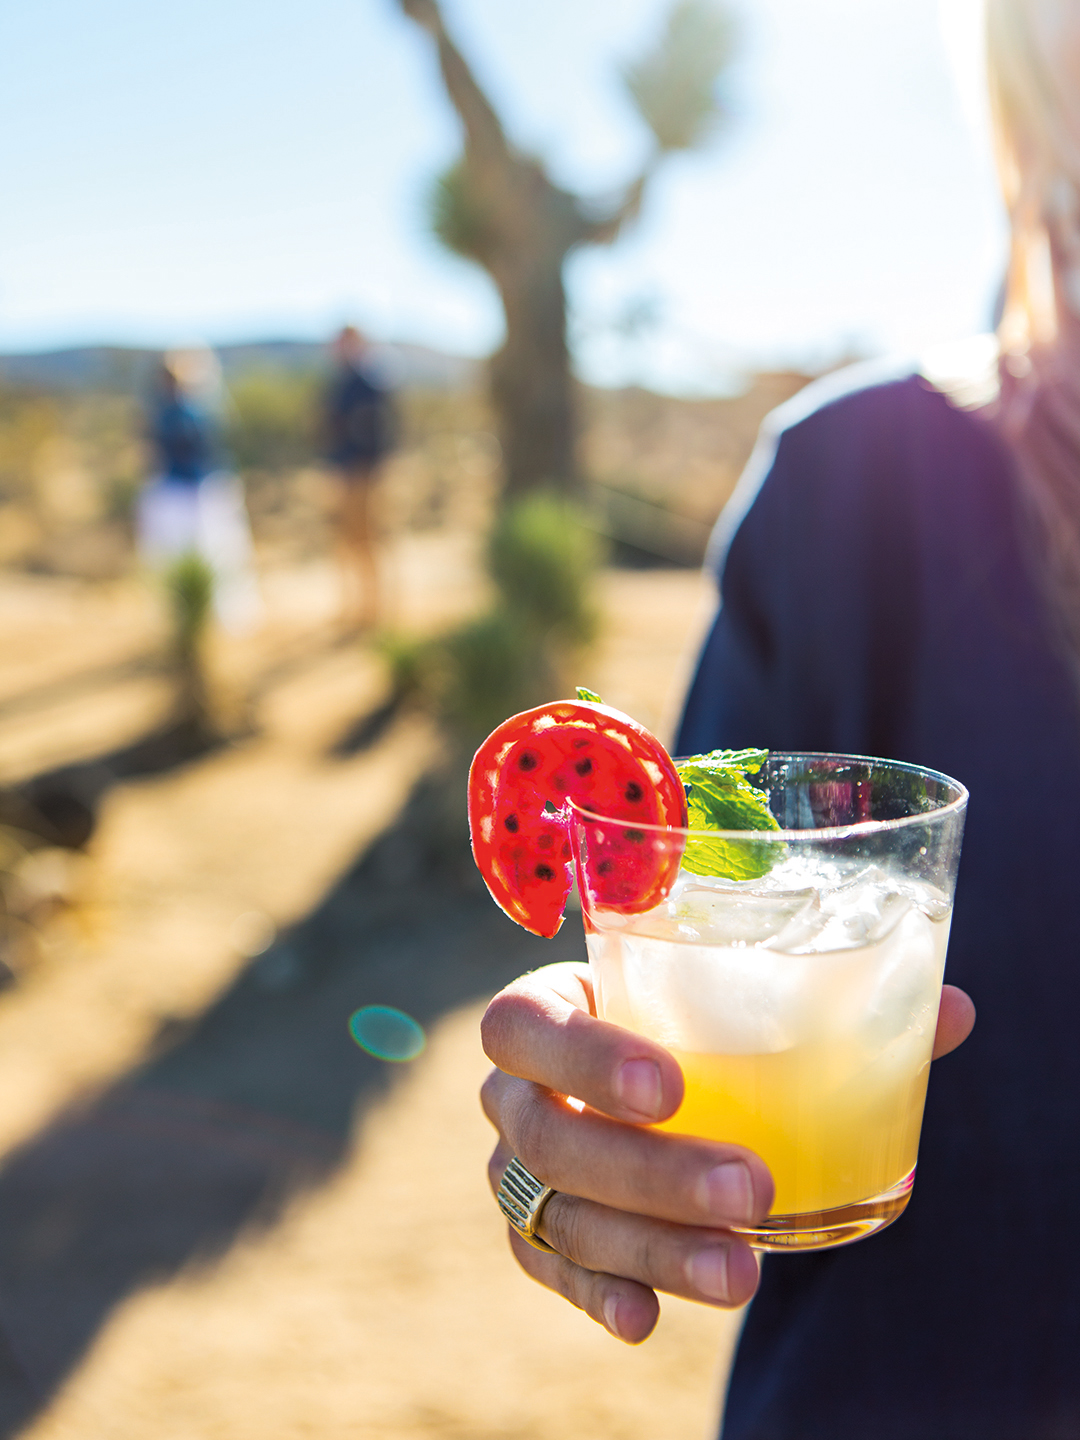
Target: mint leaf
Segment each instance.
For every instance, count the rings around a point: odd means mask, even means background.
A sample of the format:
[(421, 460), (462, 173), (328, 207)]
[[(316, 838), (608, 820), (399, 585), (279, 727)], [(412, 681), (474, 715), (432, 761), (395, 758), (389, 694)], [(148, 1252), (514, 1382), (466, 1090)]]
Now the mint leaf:
[[(676, 769), (687, 788), (688, 822), (689, 829), (763, 831), (781, 828), (768, 807), (767, 795), (750, 784), (745, 776), (758, 772), (768, 756), (768, 750), (748, 749), (739, 751), (719, 750), (678, 762)], [(753, 843), (710, 838), (689, 841), (684, 857), (684, 867), (694, 874), (744, 880), (759, 878), (771, 869), (779, 848), (767, 842)]]
[(601, 697), (593, 691), (581, 686), (576, 686), (576, 697), (578, 701), (603, 704)]

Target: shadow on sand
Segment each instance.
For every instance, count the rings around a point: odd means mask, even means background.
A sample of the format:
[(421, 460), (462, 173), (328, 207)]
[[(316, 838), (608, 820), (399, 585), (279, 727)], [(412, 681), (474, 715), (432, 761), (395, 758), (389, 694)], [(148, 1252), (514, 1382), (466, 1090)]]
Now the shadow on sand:
[(106, 793), (119, 782), (165, 772), (203, 756), (226, 742), (224, 737), (210, 732), (197, 722), (182, 719), (168, 722), (120, 748), (42, 773), (18, 785), (0, 790), (0, 821), (39, 838), (47, 844), (79, 849), (94, 831), (98, 806)]
[(79, 1361), (114, 1307), (135, 1289), (221, 1255), (244, 1230), (273, 1223), (290, 1194), (323, 1181), (342, 1161), (359, 1114), (392, 1083), (395, 1067), (364, 1054), (349, 1038), (346, 1021), (353, 1010), (368, 1003), (395, 1005), (429, 1028), (446, 1010), (493, 992), (516, 974), (543, 963), (585, 955), (579, 926), (568, 923), (555, 943), (535, 939), (506, 919), (488, 898), (463, 847), (432, 847), (430, 815), (439, 785), (423, 780), (400, 817), (307, 918), (250, 964), (220, 1001), (189, 1028), (164, 1027), (155, 1052), (136, 1070), (86, 1107), (68, 1114), (9, 1158), (0, 1174), (0, 1436), (14, 1436), (48, 1401)]

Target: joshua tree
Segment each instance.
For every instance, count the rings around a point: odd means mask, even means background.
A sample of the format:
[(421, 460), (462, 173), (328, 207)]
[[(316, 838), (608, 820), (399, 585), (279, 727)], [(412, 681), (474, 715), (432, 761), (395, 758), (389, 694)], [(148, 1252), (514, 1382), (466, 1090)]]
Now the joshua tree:
[(495, 282), (505, 311), (506, 339), (491, 363), (492, 396), (500, 427), (508, 494), (549, 486), (573, 493), (577, 485), (573, 393), (567, 347), (563, 265), (568, 254), (581, 245), (611, 243), (639, 210), (646, 185), (664, 154), (699, 145), (720, 117), (715, 84), (731, 53), (731, 27), (725, 14), (710, 0), (678, 0), (655, 51), (622, 73), (629, 93), (653, 137), (653, 148), (640, 173), (616, 200), (580, 197), (554, 185), (539, 160), (517, 151), (446, 29), (437, 0), (400, 0), (403, 10), (435, 39), (443, 81), (465, 131), (463, 155), (436, 184), (432, 206), (434, 231), (448, 247), (480, 264)]

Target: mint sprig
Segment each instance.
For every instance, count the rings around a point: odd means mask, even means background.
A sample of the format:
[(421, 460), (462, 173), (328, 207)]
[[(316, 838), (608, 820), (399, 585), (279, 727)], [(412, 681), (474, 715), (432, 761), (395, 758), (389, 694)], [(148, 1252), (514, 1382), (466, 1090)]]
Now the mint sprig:
[[(688, 829), (761, 831), (781, 828), (769, 809), (766, 795), (750, 784), (746, 777), (759, 771), (770, 753), (763, 749), (746, 749), (738, 751), (718, 750), (677, 762), (676, 768), (687, 789)], [(710, 837), (688, 841), (683, 866), (694, 874), (744, 880), (759, 878), (772, 868), (779, 847), (767, 842), (744, 842)]]
[(598, 704), (602, 704), (603, 702), (598, 694), (582, 686), (576, 686), (576, 699), (580, 702), (589, 702)]

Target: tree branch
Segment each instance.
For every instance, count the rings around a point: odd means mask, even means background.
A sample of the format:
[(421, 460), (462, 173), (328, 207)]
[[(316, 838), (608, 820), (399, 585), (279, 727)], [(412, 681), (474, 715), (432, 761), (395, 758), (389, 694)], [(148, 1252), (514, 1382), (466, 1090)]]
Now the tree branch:
[(636, 218), (640, 212), (645, 188), (652, 174), (654, 166), (650, 163), (625, 191), (622, 197), (615, 206), (603, 201), (579, 201), (581, 224), (576, 244), (610, 244), (617, 239), (625, 225)]
[(510, 160), (512, 152), (496, 112), (476, 81), (465, 59), (449, 37), (436, 0), (400, 0), (403, 12), (430, 33), (437, 43), (440, 67), (447, 91), (466, 132), (466, 146), (481, 160)]

